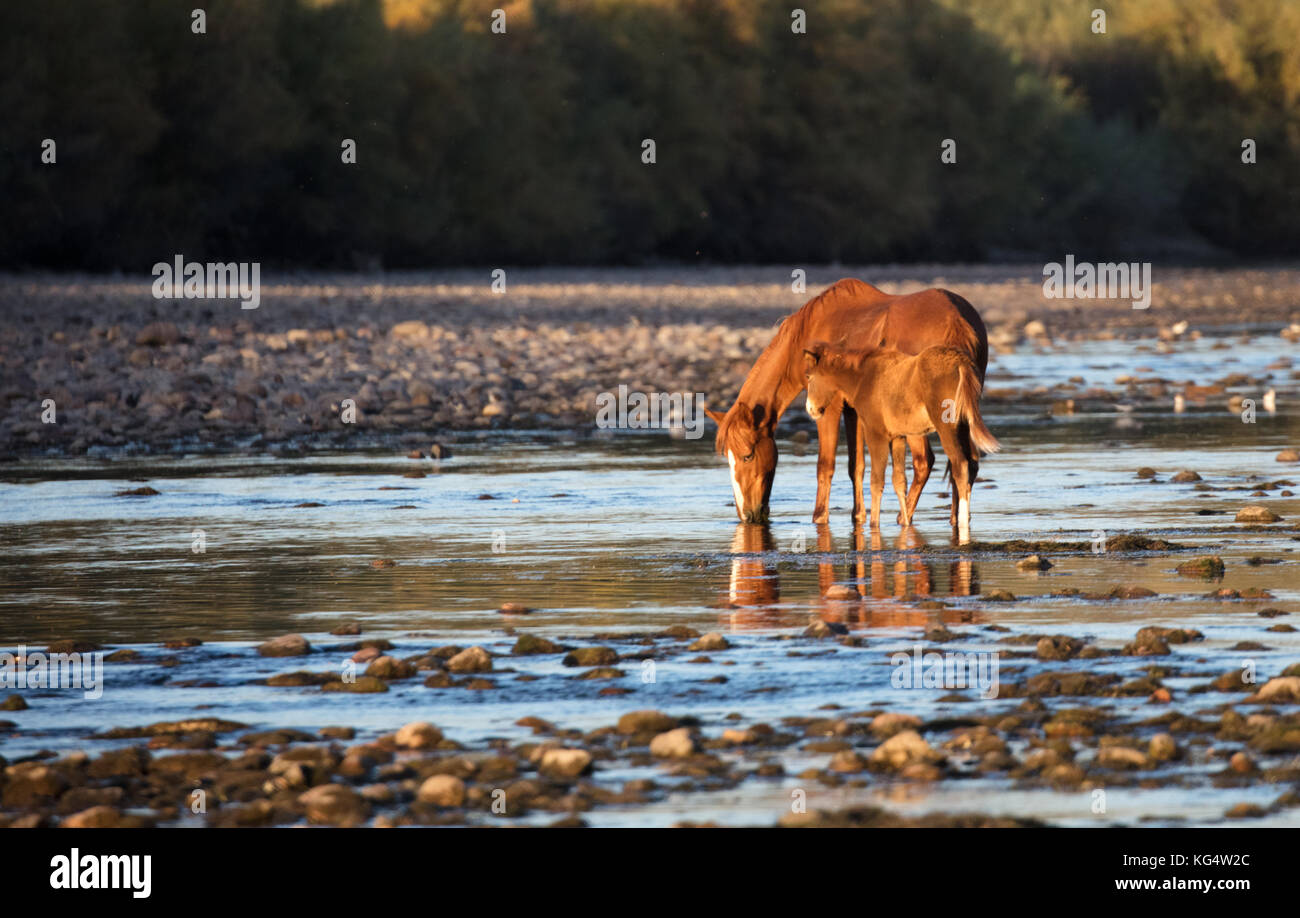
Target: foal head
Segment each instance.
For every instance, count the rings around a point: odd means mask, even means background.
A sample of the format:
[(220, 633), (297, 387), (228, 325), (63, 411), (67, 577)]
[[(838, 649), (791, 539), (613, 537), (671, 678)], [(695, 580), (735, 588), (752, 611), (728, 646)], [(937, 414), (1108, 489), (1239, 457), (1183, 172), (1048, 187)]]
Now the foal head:
[(717, 452), (725, 455), (728, 461), (737, 515), (744, 523), (767, 523), (769, 518), (768, 504), (777, 461), (777, 452), (766, 408), (761, 404), (747, 405), (738, 401), (724, 414), (706, 409), (707, 413), (719, 425), (715, 445)]
[(814, 419), (820, 419), (828, 404), (844, 395), (839, 377), (845, 370), (846, 354), (831, 347), (825, 343), (819, 342), (804, 350), (804, 376), (807, 395), (806, 402), (807, 413)]

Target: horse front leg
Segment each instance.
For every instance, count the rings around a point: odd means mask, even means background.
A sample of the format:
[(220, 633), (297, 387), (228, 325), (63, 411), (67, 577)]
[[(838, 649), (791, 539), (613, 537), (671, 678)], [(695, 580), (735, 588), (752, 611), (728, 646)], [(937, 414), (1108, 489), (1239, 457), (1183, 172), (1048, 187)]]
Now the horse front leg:
[(867, 517), (863, 489), (863, 481), (865, 468), (864, 439), (860, 430), (857, 413), (846, 401), (842, 407), (843, 412), (849, 472), (853, 488), (853, 522), (862, 523)]
[(843, 407), (842, 403), (833, 400), (826, 405), (822, 415), (817, 419), (818, 437), (817, 494), (813, 517), (813, 523), (825, 523), (828, 519), (828, 505), (838, 439), (838, 426)]

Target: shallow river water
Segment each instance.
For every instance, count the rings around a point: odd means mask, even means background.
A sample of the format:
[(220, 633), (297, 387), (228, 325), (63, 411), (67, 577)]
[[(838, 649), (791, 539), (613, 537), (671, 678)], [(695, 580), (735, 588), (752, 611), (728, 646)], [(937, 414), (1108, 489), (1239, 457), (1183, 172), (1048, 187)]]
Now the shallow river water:
[[(934, 720), (1013, 710), (1024, 700), (893, 687), (889, 654), (918, 645), (925, 630), (943, 624), (955, 634), (944, 650), (996, 650), (1015, 634), (1070, 634), (1104, 648), (1120, 648), (1145, 624), (1198, 629), (1205, 640), (1172, 648), (1201, 678), (1169, 678), (1174, 708), (1192, 714), (1213, 702), (1183, 690), (1254, 659), (1262, 681), (1300, 659), (1300, 632), (1267, 632), (1280, 621), (1300, 625), (1300, 498), (1278, 496), (1300, 471), (1273, 458), (1297, 439), (1297, 406), (1280, 396), (1279, 411), (1247, 424), (1220, 405), (1048, 417), (990, 406), (986, 416), (1004, 451), (985, 459), (973, 503), (973, 537), (988, 544), (1015, 539), (1091, 542), (1095, 534), (1138, 534), (1196, 547), (1186, 552), (1054, 553), (1052, 569), (1029, 573), (1016, 567), (1025, 552), (959, 549), (951, 545), (937, 467), (911, 535), (901, 536), (889, 487), (880, 539), (854, 532), (841, 446), (829, 528), (810, 524), (817, 446), (782, 441), (769, 529), (736, 523), (726, 473), (711, 444), (640, 433), (577, 437), (504, 433), (451, 440), (455, 455), (438, 463), (385, 453), (307, 453), (293, 457), (188, 455), (25, 460), (0, 467), (0, 648), (39, 647), (63, 637), (139, 649), (143, 662), (106, 664), (103, 696), (90, 702), (71, 690), (31, 690), (0, 750), (9, 761), (40, 752), (107, 749), (95, 731), (206, 714), (266, 729), (355, 726), (359, 742), (415, 720), (429, 720), (466, 746), (532, 736), (515, 722), (528, 714), (583, 731), (610, 724), (626, 711), (653, 708), (698, 719), (704, 734), (718, 734), (734, 711), (744, 724), (835, 711), (890, 710)], [(1204, 778), (1223, 765), (1180, 766), (1178, 782), (1115, 788), (1103, 816), (1093, 812), (1091, 792), (1019, 787), (998, 774), (927, 783), (870, 779), (864, 787), (824, 787), (795, 777), (805, 768), (825, 766), (827, 755), (789, 747), (779, 757), (787, 776), (583, 813), (592, 825), (666, 825), (683, 820), (768, 825), (789, 810), (791, 788), (808, 787), (809, 809), (869, 803), (913, 814), (934, 810), (1032, 816), (1058, 824), (1221, 823), (1225, 809), (1242, 802), (1269, 806), (1279, 787), (1218, 788)], [(479, 645), (499, 654), (492, 690), (434, 689), (409, 679), (378, 695), (324, 694), (315, 688), (271, 688), (255, 681), (296, 669), (339, 669), (350, 654), (328, 631), (346, 621), (360, 624), (363, 638), (389, 638), (403, 657), (443, 644)], [(1259, 371), (1289, 346), (1271, 337), (1223, 351), (1202, 340), (1162, 356), (1128, 341), (1073, 345), (1070, 353), (1028, 351), (994, 357), (989, 386), (1051, 384), (1075, 375), (1102, 386), (1140, 366), (1173, 380)], [(508, 657), (516, 636), (528, 630), (572, 645), (604, 643), (613, 632), (656, 632), (674, 624), (723, 633), (732, 646), (695, 663), (688, 653), (657, 661), (651, 683), (638, 660), (621, 662), (627, 694), (601, 695), (611, 680), (579, 680), (557, 655)], [(1151, 659), (1119, 656), (1050, 664), (1030, 654), (1001, 662), (1005, 679), (1058, 668), (1142, 675)], [(317, 651), (306, 659), (268, 659), (251, 652), (256, 643), (287, 632), (303, 633)], [(1223, 581), (1193, 581), (1173, 571), (1179, 560), (1209, 553), (1226, 562)], [(856, 647), (801, 636), (812, 615), (844, 624), (863, 641)], [(1160, 595), (1144, 600), (1096, 601), (1050, 593), (1105, 591), (1119, 585), (1147, 587)], [(1241, 506), (1263, 503), (1285, 519), (1278, 527), (1249, 529), (1232, 522)], [(1162, 713), (1137, 697), (1091, 700), (1136, 717)], [(660, 772), (612, 763), (597, 774), (612, 784)], [(1222, 601), (1205, 596), (1217, 588), (1270, 590), (1271, 599)], [(860, 592), (861, 603), (822, 599), (836, 583)], [(163, 651), (159, 641), (201, 638), (199, 647)], [(146, 482), (161, 493), (151, 497), (114, 496)], [(1199, 472), (1201, 485), (1168, 481), (1181, 468)], [(1295, 823), (1293, 808), (1250, 824)], [(534, 609), (524, 617), (498, 614), (505, 601)], [(1016, 601), (983, 600), (994, 589), (1014, 593)], [(1136, 477), (1140, 465), (1158, 470), (1155, 482)], [(1232, 650), (1250, 640), (1266, 650)], [(1266, 607), (1291, 615), (1260, 617)]]

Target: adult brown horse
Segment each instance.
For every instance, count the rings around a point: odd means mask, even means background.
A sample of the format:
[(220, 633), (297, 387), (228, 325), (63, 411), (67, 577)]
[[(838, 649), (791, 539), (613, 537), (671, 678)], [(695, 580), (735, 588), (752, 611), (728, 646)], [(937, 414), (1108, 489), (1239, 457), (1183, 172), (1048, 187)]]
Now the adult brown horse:
[[(933, 346), (950, 346), (970, 356), (983, 382), (988, 357), (987, 331), (978, 313), (965, 299), (949, 291), (935, 288), (894, 297), (859, 279), (841, 279), (783, 321), (775, 336), (757, 359), (731, 408), (724, 414), (711, 410), (707, 413), (718, 425), (715, 449), (728, 458), (737, 513), (743, 522), (766, 522), (772, 482), (778, 459), (774, 437), (777, 421), (804, 388), (803, 350), (819, 340), (847, 348), (892, 347), (911, 355)], [(856, 413), (841, 400), (828, 404), (818, 422), (818, 484), (813, 522), (826, 522), (840, 416), (844, 416), (849, 472), (853, 482), (855, 522), (867, 519), (863, 496), (864, 444), (858, 434)], [(926, 436), (909, 437), (914, 475), (908, 502), (914, 505), (929, 476), (935, 458)], [(904, 443), (901, 439), (892, 447), (895, 466), (902, 468)]]

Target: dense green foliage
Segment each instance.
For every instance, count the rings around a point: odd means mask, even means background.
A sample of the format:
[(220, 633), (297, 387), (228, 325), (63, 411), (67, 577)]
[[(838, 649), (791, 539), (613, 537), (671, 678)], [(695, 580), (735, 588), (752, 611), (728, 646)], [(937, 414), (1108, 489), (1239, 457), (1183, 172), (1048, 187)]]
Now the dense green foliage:
[[(1082, 257), (1127, 258), (1174, 251), (1286, 256), (1300, 248), (1300, 3), (1296, 0), (1123, 0), (1107, 3), (1107, 34), (1093, 34), (1090, 0), (797, 0), (807, 16), (807, 34), (792, 33), (791, 3), (741, 0), (206, 0), (207, 33), (191, 33), (191, 5), (167, 0), (41, 0), (0, 6), (0, 265), (141, 270), (180, 251), (190, 258), (326, 266), (626, 262), (660, 258), (725, 261), (972, 259), (1070, 251)], [(1257, 141), (1258, 164), (1241, 163), (1242, 139)], [(43, 139), (57, 141), (57, 165), (40, 163)], [(944, 138), (957, 140), (957, 163), (939, 161)], [(357, 164), (341, 162), (342, 139), (357, 141)], [(507, 34), (490, 31), (495, 7), (506, 9)], [(655, 140), (657, 163), (641, 162), (644, 138)]]

